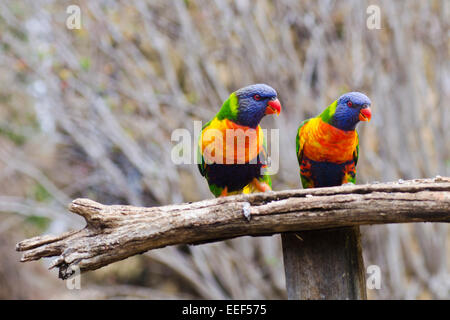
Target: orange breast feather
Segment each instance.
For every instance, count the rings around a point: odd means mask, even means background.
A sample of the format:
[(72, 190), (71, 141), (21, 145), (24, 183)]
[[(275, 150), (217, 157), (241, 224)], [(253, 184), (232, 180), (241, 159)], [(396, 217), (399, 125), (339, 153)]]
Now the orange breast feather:
[(250, 128), (245, 126), (241, 126), (227, 119), (219, 120), (217, 118), (212, 120), (209, 126), (203, 129), (200, 142), (203, 157), (207, 163), (232, 164), (239, 164), (248, 163), (252, 160), (256, 161), (257, 155), (262, 151), (264, 136), (260, 125), (255, 129)]
[(313, 118), (304, 125), (300, 130), (300, 149), (306, 157), (314, 161), (327, 162), (342, 163), (353, 159), (353, 154), (358, 143), (358, 138), (355, 130), (351, 131), (344, 131), (336, 128), (324, 122), (319, 118)]

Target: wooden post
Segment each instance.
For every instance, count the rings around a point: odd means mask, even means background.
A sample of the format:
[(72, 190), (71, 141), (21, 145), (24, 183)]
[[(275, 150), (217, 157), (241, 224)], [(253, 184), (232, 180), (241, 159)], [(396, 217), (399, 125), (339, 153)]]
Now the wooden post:
[(288, 299), (337, 299), (341, 300), (348, 299), (366, 299), (365, 274), (361, 248), (359, 226), (320, 230), (302, 231), (294, 233), (282, 233), (282, 242)]

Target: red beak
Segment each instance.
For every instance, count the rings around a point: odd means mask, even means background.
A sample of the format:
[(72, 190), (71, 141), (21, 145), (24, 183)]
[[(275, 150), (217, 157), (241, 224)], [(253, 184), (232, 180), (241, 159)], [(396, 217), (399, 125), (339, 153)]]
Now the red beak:
[(275, 114), (279, 115), (281, 111), (281, 105), (278, 99), (274, 99), (269, 101), (267, 107), (265, 111), (265, 114)]
[(371, 109), (368, 107), (367, 107), (360, 110), (359, 119), (361, 121), (370, 121), (371, 117)]

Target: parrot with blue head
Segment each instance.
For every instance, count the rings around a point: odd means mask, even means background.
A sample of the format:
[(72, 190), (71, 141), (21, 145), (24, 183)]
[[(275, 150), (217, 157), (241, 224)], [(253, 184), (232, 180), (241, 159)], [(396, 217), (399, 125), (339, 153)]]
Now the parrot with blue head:
[(296, 139), (296, 149), (300, 172), (301, 181), (304, 188), (311, 188), (336, 186), (348, 183), (355, 183), (356, 175), (356, 167), (359, 155), (359, 139), (355, 128), (360, 121), (371, 121), (371, 100), (361, 92), (350, 92), (341, 96), (316, 117), (303, 121), (298, 129)]
[(199, 171), (207, 180), (210, 190), (216, 197), (242, 193), (262, 192), (271, 190), (271, 177), (266, 173), (267, 163), (267, 147), (263, 131), (259, 124), (264, 116), (270, 114), (281, 114), (281, 105), (277, 97), (277, 92), (271, 87), (265, 84), (254, 84), (242, 88), (230, 94), (215, 117), (203, 126), (198, 145)]

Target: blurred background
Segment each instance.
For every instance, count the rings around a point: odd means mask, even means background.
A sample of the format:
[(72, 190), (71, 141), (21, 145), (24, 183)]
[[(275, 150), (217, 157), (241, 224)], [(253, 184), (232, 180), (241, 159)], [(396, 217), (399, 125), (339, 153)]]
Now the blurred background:
[[(280, 172), (273, 177), (275, 190), (300, 187), (295, 152), (295, 132), (301, 121), (317, 114), (346, 91), (362, 91), (372, 99), (373, 121), (359, 126), (361, 155), (358, 167), (358, 183), (450, 175), (450, 0), (369, 1), (227, 0), (75, 1), (34, 0), (1, 1), (0, 8), (0, 299), (60, 298), (241, 299), (286, 299), (280, 237), (246, 237), (205, 245), (171, 247), (152, 251), (82, 275), (81, 290), (68, 290), (55, 271), (46, 271), (49, 261), (21, 264), (14, 245), (26, 237), (84, 227), (82, 219), (66, 210), (67, 205), (73, 198), (86, 197), (107, 204), (125, 204), (153, 206), (212, 198), (195, 165), (175, 165), (171, 160), (171, 134), (174, 129), (185, 128), (193, 132), (193, 120), (209, 121), (232, 91), (252, 83), (268, 83), (278, 91), (284, 109), (280, 117), (263, 119), (263, 128), (280, 128)], [(414, 224), (362, 227), (365, 264), (381, 266), (381, 290), (367, 290), (370, 299), (450, 299), (450, 230), (447, 224)], [(66, 27), (68, 5), (78, 5), (81, 10), (81, 30), (71, 30)], [(368, 5), (376, 5), (380, 9), (381, 29), (368, 29)]]

